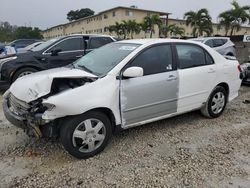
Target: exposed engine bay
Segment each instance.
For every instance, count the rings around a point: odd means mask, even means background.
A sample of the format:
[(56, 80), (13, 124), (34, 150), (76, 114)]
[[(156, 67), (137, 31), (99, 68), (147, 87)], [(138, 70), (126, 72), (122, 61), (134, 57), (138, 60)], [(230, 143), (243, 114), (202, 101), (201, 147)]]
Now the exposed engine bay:
[(10, 92), (6, 93), (6, 99), (5, 97), (6, 104), (9, 110), (13, 114), (19, 119), (19, 127), (23, 128), (29, 135), (39, 137), (57, 137), (58, 133), (57, 123), (54, 123), (59, 120), (47, 121), (41, 118), (43, 114), (46, 110), (50, 110), (56, 106), (49, 104), (43, 103), (43, 100), (48, 98), (51, 96), (56, 95), (62, 92), (80, 87), (88, 83), (94, 82), (98, 78), (84, 77), (80, 77), (78, 78), (54, 78), (52, 82), (50, 93), (35, 100), (27, 103), (17, 98)]

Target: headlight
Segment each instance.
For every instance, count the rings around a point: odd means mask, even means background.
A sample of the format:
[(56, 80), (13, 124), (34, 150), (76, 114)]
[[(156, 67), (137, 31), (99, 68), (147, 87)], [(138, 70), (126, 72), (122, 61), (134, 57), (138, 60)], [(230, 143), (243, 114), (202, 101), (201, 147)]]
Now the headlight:
[(2, 59), (0, 59), (0, 72), (1, 70), (1, 69), (3, 65), (4, 64), (8, 62), (9, 61), (17, 59), (17, 56), (13, 56), (15, 57), (10, 57)]
[(47, 103), (43, 103), (43, 105), (46, 109), (46, 111), (52, 111), (56, 106), (53, 104)]

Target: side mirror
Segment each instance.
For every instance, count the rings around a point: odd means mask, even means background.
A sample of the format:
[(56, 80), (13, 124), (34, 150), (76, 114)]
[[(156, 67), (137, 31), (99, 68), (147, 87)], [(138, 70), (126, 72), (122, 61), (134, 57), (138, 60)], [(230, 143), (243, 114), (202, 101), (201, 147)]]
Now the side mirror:
[(51, 51), (51, 56), (57, 56), (59, 52), (63, 51), (60, 49), (55, 49)]
[(123, 77), (128, 78), (132, 78), (139, 77), (143, 76), (143, 68), (139, 67), (137, 67), (133, 66), (135, 67), (130, 67), (126, 69), (123, 73)]

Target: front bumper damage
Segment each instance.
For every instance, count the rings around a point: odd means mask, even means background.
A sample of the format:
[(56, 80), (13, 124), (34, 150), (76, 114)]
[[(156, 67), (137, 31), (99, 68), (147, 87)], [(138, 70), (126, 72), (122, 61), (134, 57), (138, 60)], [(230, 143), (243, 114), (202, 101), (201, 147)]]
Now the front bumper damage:
[(47, 137), (55, 137), (57, 133), (55, 132), (56, 126), (53, 122), (49, 122), (45, 120), (42, 119), (42, 113), (37, 113), (35, 114), (31, 113), (33, 106), (17, 99), (10, 93), (8, 93), (4, 95), (3, 104), (3, 109), (6, 119), (14, 125), (22, 129), (30, 136), (34, 136), (38, 138)]

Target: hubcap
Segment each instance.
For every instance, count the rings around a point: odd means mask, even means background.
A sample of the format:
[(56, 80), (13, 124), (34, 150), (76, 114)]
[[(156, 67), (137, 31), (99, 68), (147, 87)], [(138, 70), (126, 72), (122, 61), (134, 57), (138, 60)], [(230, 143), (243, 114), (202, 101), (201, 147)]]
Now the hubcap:
[(219, 92), (215, 94), (212, 100), (212, 104), (211, 107), (214, 114), (218, 114), (219, 113), (223, 110), (225, 103), (225, 97), (224, 93), (220, 92)]
[(106, 134), (106, 129), (104, 125), (100, 120), (96, 119), (87, 119), (79, 124), (74, 131), (73, 134), (72, 138), (73, 146), (79, 148), (78, 150), (83, 153), (88, 153), (93, 151), (97, 149), (103, 142), (105, 138)]
[(26, 75), (28, 75), (34, 72), (30, 71), (24, 71), (26, 72), (21, 72), (23, 73), (19, 74), (18, 78), (22, 77)]

